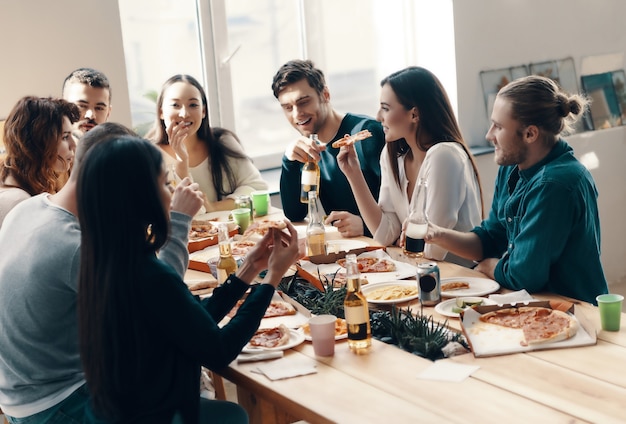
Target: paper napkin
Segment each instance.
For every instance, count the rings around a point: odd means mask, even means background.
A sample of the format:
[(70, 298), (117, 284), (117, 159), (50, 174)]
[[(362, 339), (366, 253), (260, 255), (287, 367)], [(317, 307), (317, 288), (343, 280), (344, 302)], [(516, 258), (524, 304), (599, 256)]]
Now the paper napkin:
[(316, 367), (316, 363), (314, 360), (307, 358), (293, 358), (285, 357), (285, 358), (260, 365), (257, 368), (258, 372), (267, 376), (271, 380), (278, 380), (315, 373), (317, 372)]
[(507, 304), (511, 304), (536, 300), (524, 289), (518, 291), (505, 294), (493, 294), (489, 296), (489, 299), (495, 301), (500, 305)]
[(471, 375), (471, 374), (481, 367), (456, 363), (448, 360), (441, 360), (436, 362), (417, 375), (417, 378), (430, 380), (454, 382), (460, 382)]
[(283, 351), (262, 351), (257, 353), (242, 353), (238, 355), (237, 360), (238, 363), (250, 362), (281, 358), (285, 355)]

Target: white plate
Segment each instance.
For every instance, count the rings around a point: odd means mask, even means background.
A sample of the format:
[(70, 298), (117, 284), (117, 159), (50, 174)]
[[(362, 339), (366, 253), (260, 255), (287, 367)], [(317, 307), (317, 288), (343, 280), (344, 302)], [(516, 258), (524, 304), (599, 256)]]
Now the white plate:
[[(392, 286), (403, 286), (415, 288), (417, 289), (417, 284), (416, 280), (399, 280), (395, 281), (389, 281), (381, 283), (371, 284), (362, 287), (362, 291), (363, 295), (367, 298), (367, 294), (379, 289)], [(401, 303), (409, 301), (415, 299), (420, 295), (416, 291), (415, 295), (395, 299), (385, 300), (379, 300), (367, 299), (369, 303), (376, 304), (390, 304)]]
[(344, 251), (349, 251), (355, 249), (363, 248), (368, 246), (368, 243), (361, 240), (339, 239), (341, 240), (328, 240), (326, 243), (327, 249), (327, 253), (336, 253)]
[[(456, 318), (459, 318), (460, 314), (452, 311), (452, 310), (456, 305), (456, 298), (454, 298), (441, 302), (435, 306), (435, 311), (444, 316)], [(495, 302), (487, 298), (483, 298), (483, 303), (480, 305), (495, 305)]]
[(305, 340), (304, 333), (298, 330), (290, 329), (290, 338), (288, 343), (284, 345), (274, 348), (253, 347), (248, 344), (242, 349), (242, 353), (253, 353), (261, 351), (279, 351), (289, 349), (299, 345)]
[(447, 297), (458, 297), (479, 296), (483, 296), (495, 292), (501, 287), (496, 281), (487, 278), (469, 277), (456, 277), (454, 278), (449, 278), (441, 279), (441, 285), (452, 282), (459, 281), (469, 283), (470, 287), (467, 289), (462, 289), (447, 291), (442, 291), (442, 296)]
[[(306, 341), (312, 341), (311, 335), (304, 332), (304, 329), (301, 327), (297, 330), (303, 334)], [(343, 333), (345, 334), (337, 335), (335, 337), (336, 342), (338, 340), (346, 339), (348, 337), (347, 333)]]
[(207, 213), (199, 214), (193, 217), (193, 219), (200, 220), (211, 220), (215, 219), (219, 222), (223, 222), (232, 221), (232, 219), (229, 219), (231, 212), (227, 210), (225, 211), (218, 211)]
[[(416, 275), (416, 266), (402, 262), (390, 260), (396, 265), (396, 270), (392, 272), (364, 273), (360, 275), (361, 279), (367, 280), (367, 284), (374, 284), (388, 282), (394, 280), (400, 280), (417, 276)], [(313, 275), (318, 276), (318, 266), (319, 268), (319, 273), (323, 275), (332, 275), (339, 271), (339, 274), (345, 274), (345, 268), (342, 267), (335, 263), (329, 264), (321, 264), (317, 265), (309, 263), (308, 267), (302, 267)]]

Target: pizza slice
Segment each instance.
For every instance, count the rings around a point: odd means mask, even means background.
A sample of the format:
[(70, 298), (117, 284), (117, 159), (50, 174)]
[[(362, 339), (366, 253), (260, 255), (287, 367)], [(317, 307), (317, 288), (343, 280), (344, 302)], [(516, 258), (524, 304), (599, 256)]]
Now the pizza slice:
[(189, 233), (189, 239), (193, 241), (199, 240), (205, 238), (212, 237), (216, 237), (218, 234), (218, 228), (210, 223), (192, 223)]
[(579, 325), (576, 319), (568, 313), (562, 311), (541, 307), (532, 307), (508, 308), (494, 311), (481, 315), (480, 321), (515, 329), (521, 329), (525, 339), (520, 343), (524, 346), (540, 344), (565, 340), (575, 336), (578, 330)]
[(441, 290), (444, 291), (451, 291), (455, 290), (468, 289), (470, 288), (470, 284), (468, 282), (462, 281), (455, 281), (451, 282), (445, 283), (441, 285)]
[[(290, 303), (283, 301), (275, 300), (270, 302), (264, 314), (263, 318), (267, 318), (276, 317), (282, 316), (295, 315), (297, 312), (294, 306)], [(230, 318), (234, 317), (238, 311), (239, 307), (244, 303), (245, 299), (240, 299), (231, 310), (227, 315)]]
[[(391, 261), (387, 259), (382, 259), (370, 257), (357, 257), (357, 264), (358, 268), (361, 273), (369, 273), (388, 272), (392, 272), (396, 270), (396, 265)], [(338, 259), (336, 263), (345, 269), (346, 259)]]
[(251, 249), (256, 246), (256, 242), (244, 240), (242, 240), (232, 243), (231, 248), (231, 252), (233, 256), (237, 256), (241, 257), (246, 256)]
[(363, 130), (351, 135), (347, 134), (340, 139), (332, 143), (332, 148), (342, 148), (340, 147), (351, 145), (358, 141), (363, 140), (372, 136), (371, 132), (368, 130)]
[(250, 346), (262, 348), (275, 348), (286, 345), (290, 339), (290, 331), (284, 324), (280, 324), (279, 326), (271, 328), (257, 330), (256, 332), (249, 341)]
[(263, 220), (261, 221), (256, 221), (249, 225), (242, 237), (244, 239), (248, 238), (253, 235), (258, 235), (262, 237), (273, 228), (280, 230), (284, 230), (287, 226), (284, 221)]

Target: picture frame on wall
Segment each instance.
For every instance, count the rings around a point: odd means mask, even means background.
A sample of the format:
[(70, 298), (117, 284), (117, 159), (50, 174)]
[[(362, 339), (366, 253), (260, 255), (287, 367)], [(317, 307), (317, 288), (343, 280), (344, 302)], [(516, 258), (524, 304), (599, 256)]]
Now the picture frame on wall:
[(559, 74), (557, 62), (556, 60), (547, 61), (538, 63), (530, 63), (530, 75), (536, 75), (543, 76), (551, 79), (559, 83)]
[(593, 125), (593, 129), (597, 130), (621, 126), (623, 122), (621, 108), (613, 81), (613, 72), (599, 73), (601, 74), (584, 75), (580, 78), (584, 92), (591, 101), (589, 108), (589, 113)]
[(622, 121), (622, 125), (626, 125), (626, 72), (623, 70), (612, 71), (612, 76), (613, 84), (620, 107)]
[[(575, 94), (579, 93), (578, 79), (576, 74), (574, 58), (570, 57), (560, 59), (534, 63), (529, 65), (531, 75), (540, 75), (551, 79), (557, 83), (564, 91), (570, 94)], [(584, 117), (575, 123), (571, 133), (578, 133), (593, 129), (592, 121), (589, 116)]]
[(480, 76), (484, 99), (487, 116), (488, 118), (490, 116), (496, 96), (499, 90), (510, 82), (518, 78), (529, 75), (528, 68), (525, 64), (511, 67), (492, 70), (481, 71)]

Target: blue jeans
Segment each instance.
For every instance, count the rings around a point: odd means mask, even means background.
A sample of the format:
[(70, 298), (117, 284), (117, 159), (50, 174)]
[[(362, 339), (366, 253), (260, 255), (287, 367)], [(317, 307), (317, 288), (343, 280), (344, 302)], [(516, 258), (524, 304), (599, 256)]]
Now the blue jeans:
[(78, 424), (83, 422), (85, 411), (85, 407), (89, 399), (87, 387), (85, 384), (77, 389), (68, 397), (61, 402), (54, 406), (31, 416), (20, 418), (16, 418), (5, 415), (10, 424)]

